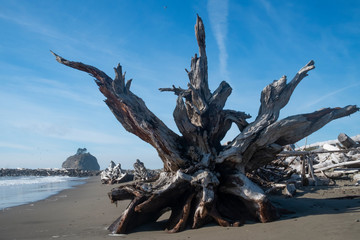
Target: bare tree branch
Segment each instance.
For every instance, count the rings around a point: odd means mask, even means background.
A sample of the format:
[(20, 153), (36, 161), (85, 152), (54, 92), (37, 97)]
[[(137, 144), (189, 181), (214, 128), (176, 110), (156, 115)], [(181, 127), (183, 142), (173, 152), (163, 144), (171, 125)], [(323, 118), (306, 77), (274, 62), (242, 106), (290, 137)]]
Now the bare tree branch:
[(100, 90), (106, 98), (105, 102), (118, 120), (126, 130), (134, 134), (154, 147), (157, 151), (164, 164), (164, 168), (168, 170), (176, 170), (186, 165), (186, 160), (181, 157), (182, 153), (180, 147), (183, 139), (171, 130), (147, 108), (142, 99), (138, 97), (130, 91), (130, 79), (125, 85), (125, 74), (122, 73), (122, 68), (119, 64), (115, 69), (115, 77), (114, 81), (102, 71), (92, 66), (77, 62), (69, 61), (52, 52), (58, 62), (65, 65), (88, 73), (96, 78), (96, 82)]

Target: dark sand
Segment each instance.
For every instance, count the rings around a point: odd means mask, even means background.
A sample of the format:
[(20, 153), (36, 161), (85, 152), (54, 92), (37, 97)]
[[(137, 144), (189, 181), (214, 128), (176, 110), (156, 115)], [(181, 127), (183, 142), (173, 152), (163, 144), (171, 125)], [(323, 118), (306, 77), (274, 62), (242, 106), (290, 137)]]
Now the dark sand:
[[(242, 227), (227, 228), (211, 225), (195, 230), (190, 229), (180, 233), (170, 234), (163, 231), (163, 219), (169, 215), (163, 216), (159, 222), (141, 227), (131, 234), (111, 237), (106, 229), (121, 213), (127, 207), (128, 201), (118, 202), (118, 208), (115, 204), (111, 204), (106, 194), (113, 186), (101, 185), (99, 177), (92, 177), (88, 182), (73, 189), (65, 190), (56, 195), (44, 200), (29, 204), (0, 211), (0, 240), (11, 239), (167, 239), (172, 240), (179, 239), (204, 239), (208, 240), (233, 239), (257, 239), (293, 239), (324, 239), (328, 240), (335, 239), (347, 240), (352, 239), (360, 239), (360, 187), (327, 187), (307, 188), (303, 191), (299, 191), (296, 198), (286, 199), (280, 196), (272, 197), (273, 202), (277, 205), (290, 210), (296, 211), (296, 213), (284, 216), (279, 221), (268, 223), (247, 223)], [(337, 197), (352, 196), (358, 197), (346, 199), (328, 199)]]

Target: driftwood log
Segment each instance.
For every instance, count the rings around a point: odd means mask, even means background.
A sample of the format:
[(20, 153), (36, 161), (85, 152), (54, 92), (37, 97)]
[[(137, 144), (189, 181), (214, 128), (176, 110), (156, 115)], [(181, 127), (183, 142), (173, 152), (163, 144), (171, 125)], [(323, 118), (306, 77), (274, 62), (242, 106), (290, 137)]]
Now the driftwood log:
[(116, 164), (112, 161), (111, 160), (109, 167), (102, 171), (100, 175), (101, 181), (104, 184), (116, 184), (125, 182), (133, 180), (134, 176), (126, 171), (121, 169), (121, 165), (120, 163)]
[[(246, 172), (251, 171), (273, 160), (285, 145), (294, 143), (316, 131), (332, 120), (352, 114), (359, 110), (355, 105), (342, 108), (327, 108), (311, 113), (292, 116), (278, 121), (280, 111), (288, 102), (295, 88), (314, 66), (314, 61), (311, 61), (302, 68), (288, 84), (286, 75), (265, 87), (261, 93), (261, 102), (258, 115), (252, 123), (246, 122), (251, 116), (243, 112), (224, 109), (225, 103), (232, 90), (229, 84), (223, 80), (215, 91), (211, 92), (208, 85), (208, 67), (205, 46), (205, 32), (202, 20), (197, 16), (195, 33), (200, 53), (191, 58), (191, 69), (187, 71), (189, 81), (187, 90), (179, 87), (161, 88), (160, 91), (171, 91), (177, 96), (176, 105), (173, 115), (181, 136), (171, 130), (147, 108), (144, 102), (130, 90), (131, 79), (125, 82), (125, 76), (120, 65), (115, 68), (115, 78), (112, 79), (102, 71), (92, 66), (77, 62), (69, 61), (53, 53), (59, 63), (88, 73), (94, 77), (100, 91), (106, 98), (105, 102), (124, 128), (150, 144), (155, 148), (164, 164), (164, 170), (156, 181), (150, 182), (135, 182), (114, 189), (108, 194), (112, 202), (131, 199), (129, 206), (109, 228), (114, 233), (126, 233), (138, 226), (156, 220), (165, 212), (171, 210), (171, 214), (165, 229), (170, 232), (182, 231), (187, 227), (198, 228), (209, 222), (213, 221), (222, 226), (239, 226), (248, 218), (266, 222), (279, 218), (277, 210), (268, 199), (261, 188), (246, 177)], [(240, 134), (225, 146), (220, 143), (234, 122), (238, 127)]]
[(133, 163), (134, 169), (134, 181), (148, 181), (158, 176), (155, 174), (147, 169), (146, 168), (143, 162), (141, 162), (138, 158), (134, 164)]
[(354, 148), (359, 146), (359, 144), (357, 143), (350, 137), (344, 133), (340, 133), (338, 136), (338, 141), (346, 148)]

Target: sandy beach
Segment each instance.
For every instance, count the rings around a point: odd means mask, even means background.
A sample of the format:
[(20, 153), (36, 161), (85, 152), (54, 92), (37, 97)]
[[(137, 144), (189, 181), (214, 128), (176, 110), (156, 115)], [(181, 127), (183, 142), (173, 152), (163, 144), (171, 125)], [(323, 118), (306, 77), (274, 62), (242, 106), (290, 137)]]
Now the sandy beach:
[(270, 197), (275, 205), (297, 212), (284, 216), (279, 221), (268, 223), (247, 223), (243, 226), (227, 228), (211, 225), (195, 230), (191, 229), (175, 234), (170, 234), (163, 231), (164, 220), (168, 214), (161, 217), (157, 223), (146, 225), (127, 235), (111, 236), (106, 229), (121, 213), (127, 207), (128, 201), (119, 202), (117, 207), (108, 200), (107, 193), (114, 186), (102, 185), (99, 177), (92, 177), (87, 180), (87, 183), (72, 189), (65, 190), (45, 200), (0, 211), (0, 239), (116, 239), (205, 239), (209, 240), (216, 239), (310, 239), (359, 239), (360, 233), (360, 187), (308, 187), (298, 192), (295, 198), (287, 199), (281, 196)]

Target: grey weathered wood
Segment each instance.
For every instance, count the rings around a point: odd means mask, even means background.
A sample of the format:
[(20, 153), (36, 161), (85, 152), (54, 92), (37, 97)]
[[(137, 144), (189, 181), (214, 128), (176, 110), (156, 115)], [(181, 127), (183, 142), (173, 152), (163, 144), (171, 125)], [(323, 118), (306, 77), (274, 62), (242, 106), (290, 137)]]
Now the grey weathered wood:
[(150, 171), (147, 169), (146, 168), (143, 162), (141, 162), (138, 158), (134, 164), (133, 163), (134, 169), (134, 181), (148, 181), (158, 176), (157, 175), (156, 173), (155, 175), (155, 171)]
[(316, 173), (327, 170), (338, 167), (343, 166), (359, 165), (360, 164), (360, 160), (354, 160), (356, 161), (351, 161), (339, 163), (331, 165), (326, 167), (315, 169), (315, 173)]
[(303, 156), (313, 154), (330, 153), (344, 153), (349, 152), (357, 149), (355, 148), (351, 148), (353, 149), (345, 149), (330, 151), (327, 150), (323, 151), (283, 151), (277, 154), (278, 157), (297, 156)]
[(316, 175), (315, 174), (313, 165), (314, 155), (312, 155), (314, 154), (310, 155), (306, 158), (308, 163), (309, 174), (312, 179), (313, 179), (316, 187), (318, 184), (318, 180)]
[(111, 161), (109, 167), (102, 171), (100, 175), (101, 181), (104, 184), (111, 184), (120, 183), (133, 180), (133, 176), (131, 176), (128, 172), (121, 169), (121, 165), (120, 163), (116, 165), (113, 161)]
[(358, 146), (358, 145), (354, 140), (344, 133), (340, 133), (338, 136), (338, 139), (341, 144), (346, 148), (353, 148)]
[[(196, 18), (195, 33), (200, 53), (191, 59), (190, 71), (186, 70), (189, 80), (186, 89), (179, 87), (161, 88), (160, 91), (171, 91), (177, 96), (176, 105), (173, 115), (181, 136), (171, 130), (147, 108), (144, 102), (130, 90), (131, 80), (126, 81), (120, 65), (115, 68), (115, 78), (113, 79), (97, 68), (78, 62), (69, 61), (55, 54), (57, 61), (65, 65), (88, 73), (94, 77), (100, 91), (106, 98), (105, 102), (124, 128), (150, 144), (155, 148), (164, 164), (164, 170), (157, 179), (150, 182), (142, 181), (124, 185), (111, 191), (108, 195), (113, 202), (130, 198), (131, 203), (123, 214), (111, 225), (110, 230), (119, 233), (127, 232), (139, 225), (151, 221), (155, 221), (165, 211), (171, 209), (171, 215), (166, 225), (167, 232), (183, 231), (190, 223), (193, 228), (200, 227), (211, 220), (222, 226), (238, 226), (245, 221), (245, 216), (250, 216), (262, 222), (272, 221), (278, 217), (277, 211), (260, 188), (246, 177), (246, 172), (251, 171), (272, 161), (282, 150), (285, 145), (297, 142), (335, 119), (349, 115), (359, 110), (356, 105), (342, 108), (328, 108), (311, 113), (292, 116), (278, 121), (280, 111), (288, 102), (297, 85), (303, 80), (314, 67), (314, 61), (311, 61), (298, 71), (298, 72), (288, 84), (286, 75), (265, 87), (261, 93), (259, 113), (253, 122), (247, 123), (250, 115), (240, 111), (224, 109), (232, 88), (224, 80), (215, 91), (211, 92), (208, 85), (208, 66), (206, 50), (204, 25), (200, 17)], [(234, 122), (238, 127), (240, 134), (225, 146), (220, 143)]]

